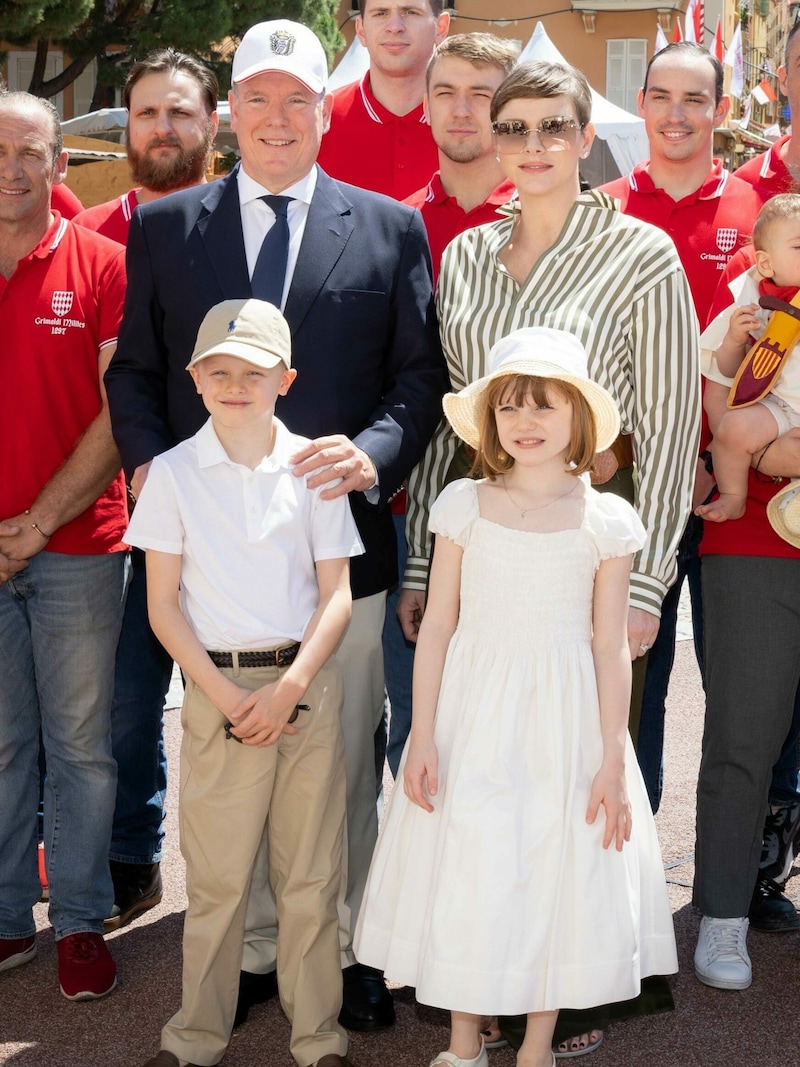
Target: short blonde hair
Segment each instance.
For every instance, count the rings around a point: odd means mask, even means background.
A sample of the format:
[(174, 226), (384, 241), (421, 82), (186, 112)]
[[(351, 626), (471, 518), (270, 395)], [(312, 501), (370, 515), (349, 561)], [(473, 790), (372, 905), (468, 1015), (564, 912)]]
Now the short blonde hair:
[(508, 473), (516, 462), (503, 450), (499, 439), (494, 409), (500, 403), (509, 402), (519, 407), (528, 400), (540, 406), (549, 403), (555, 393), (571, 403), (573, 412), (571, 435), (565, 460), (572, 473), (577, 476), (586, 472), (593, 472), (597, 441), (596, 424), (594, 413), (583, 393), (571, 383), (546, 378), (517, 374), (513, 374), (496, 379), (487, 388), (480, 428), (480, 443), (469, 475), (473, 476), (481, 472), (490, 480), (495, 480), (498, 475)]
[(800, 216), (800, 193), (784, 193), (776, 196), (767, 201), (760, 210), (754, 225), (752, 238), (754, 246), (758, 251), (768, 251), (765, 246), (769, 239), (769, 231), (776, 222), (781, 222)]

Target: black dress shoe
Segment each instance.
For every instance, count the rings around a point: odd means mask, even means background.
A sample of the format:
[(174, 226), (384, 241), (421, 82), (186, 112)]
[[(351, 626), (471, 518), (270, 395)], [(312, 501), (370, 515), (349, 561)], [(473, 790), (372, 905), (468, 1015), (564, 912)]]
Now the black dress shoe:
[(104, 921), (104, 932), (108, 933), (125, 925), (138, 914), (154, 907), (162, 901), (162, 881), (159, 863), (141, 864), (133, 864), (110, 861), (110, 869), (114, 888), (115, 900), (110, 915)]
[(791, 900), (782, 893), (779, 884), (761, 874), (757, 880), (748, 915), (751, 928), (764, 932), (788, 932), (800, 930), (800, 916)]
[(240, 974), (240, 981), (236, 1012), (233, 1025), (234, 1030), (246, 1021), (250, 1008), (258, 1004), (265, 1003), (278, 994), (278, 984), (276, 971), (271, 971), (264, 974), (249, 972), (242, 970)]
[(393, 998), (386, 986), (380, 971), (362, 964), (357, 963), (343, 969), (343, 1003), (338, 1022), (347, 1029), (354, 1031), (377, 1031), (393, 1025), (395, 1021)]

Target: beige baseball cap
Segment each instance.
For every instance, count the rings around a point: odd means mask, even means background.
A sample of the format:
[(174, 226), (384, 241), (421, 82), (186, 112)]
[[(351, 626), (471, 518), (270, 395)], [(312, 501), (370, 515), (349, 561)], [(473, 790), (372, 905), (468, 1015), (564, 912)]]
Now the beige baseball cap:
[(291, 336), (287, 322), (276, 306), (264, 300), (250, 298), (223, 301), (210, 309), (201, 323), (192, 355), (187, 370), (209, 356), (220, 354), (235, 356), (265, 369), (270, 369), (282, 362), (287, 368), (291, 368)]
[(314, 32), (302, 24), (285, 19), (279, 19), (256, 24), (246, 32), (234, 56), (232, 67), (232, 84), (238, 84), (261, 73), (274, 71), (285, 73), (297, 79), (314, 93), (326, 92), (328, 76), (327, 58), (323, 46)]

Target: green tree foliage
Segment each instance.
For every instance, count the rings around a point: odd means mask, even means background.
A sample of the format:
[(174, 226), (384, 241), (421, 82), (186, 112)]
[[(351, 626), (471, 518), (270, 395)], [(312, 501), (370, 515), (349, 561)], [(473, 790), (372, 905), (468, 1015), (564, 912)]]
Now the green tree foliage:
[[(18, 45), (37, 45), (37, 62), (29, 91), (48, 98), (62, 92), (95, 58), (98, 62), (98, 79), (93, 106), (101, 105), (104, 87), (123, 84), (131, 63), (156, 47), (170, 46), (195, 55), (214, 66), (223, 89), (229, 84), (231, 59), (240, 38), (250, 25), (273, 18), (287, 18), (304, 23), (316, 31), (331, 58), (344, 42), (336, 24), (337, 0), (0, 0), (0, 37)], [(54, 42), (68, 54), (71, 61), (58, 76), (46, 81), (43, 77), (49, 42)]]

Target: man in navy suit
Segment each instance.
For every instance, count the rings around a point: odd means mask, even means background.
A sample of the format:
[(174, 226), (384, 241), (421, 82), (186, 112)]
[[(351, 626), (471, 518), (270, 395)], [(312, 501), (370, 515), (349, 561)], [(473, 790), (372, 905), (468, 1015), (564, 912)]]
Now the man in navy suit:
[[(316, 166), (316, 156), (330, 117), (326, 60), (321, 44), (309, 29), (283, 19), (251, 27), (234, 56), (230, 99), (232, 126), (238, 137), (242, 163), (221, 181), (171, 195), (135, 211), (128, 240), (128, 294), (117, 352), (106, 376), (114, 432), (134, 495), (142, 488), (152, 457), (196, 432), (207, 416), (185, 369), (204, 312), (223, 299), (263, 295), (261, 247), (273, 227), (289, 227), (281, 305), (291, 328), (297, 382), (276, 411), (292, 431), (312, 439), (312, 444), (294, 458), (294, 472), (333, 497), (347, 493), (367, 553), (352, 562), (353, 621), (338, 653), (345, 679), (344, 724), (348, 797), (348, 871), (340, 909), (344, 996), (341, 1022), (350, 1029), (375, 1030), (393, 1023), (393, 1004), (380, 975), (354, 962), (351, 940), (377, 829), (373, 736), (384, 711), (381, 639), (386, 590), (397, 579), (394, 529), (387, 503), (422, 455), (441, 414), (440, 399), (448, 384), (433, 308), (430, 259), (420, 214), (387, 198), (333, 181)], [(264, 868), (255, 879), (249, 908), (238, 1018), (274, 992), (274, 913)]]

